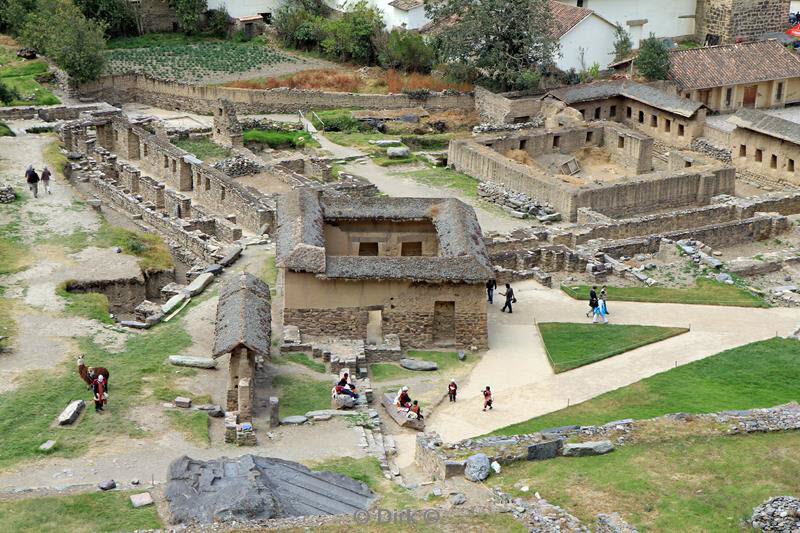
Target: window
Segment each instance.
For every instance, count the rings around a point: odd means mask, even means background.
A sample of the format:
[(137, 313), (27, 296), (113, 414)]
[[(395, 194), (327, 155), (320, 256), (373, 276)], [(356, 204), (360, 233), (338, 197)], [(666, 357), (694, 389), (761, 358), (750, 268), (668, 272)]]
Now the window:
[(684, 166), (684, 168), (688, 168), (692, 166), (692, 165), (691, 161), (685, 161)]
[(640, 123), (644, 123), (644, 113), (643, 111), (639, 111), (638, 118), (638, 122)]
[(732, 102), (732, 95), (733, 89), (731, 88), (727, 88), (729, 89), (726, 89), (725, 101), (725, 105), (726, 107), (730, 107)]
[(416, 242), (401, 242), (401, 256), (422, 256), (422, 241)]
[(626, 111), (626, 118), (630, 119), (631, 117), (632, 119), (632, 108), (629, 106), (627, 106)]
[(164, 156), (163, 159), (163, 166), (164, 168), (168, 168), (169, 166), (169, 158), (166, 156)]
[(593, 140), (593, 132), (591, 131), (587, 131), (586, 134), (586, 143), (591, 143)]
[(527, 146), (527, 139), (524, 139), (519, 141), (519, 149), (521, 150), (525, 150)]
[(618, 135), (618, 148), (624, 148), (625, 144), (625, 140), (624, 136), (620, 135), (619, 137)]
[(787, 171), (792, 172), (796, 171), (795, 170), (794, 159), (787, 159)]
[(776, 94), (776, 100), (780, 102), (783, 98), (783, 82), (779, 82), (777, 85)]
[(747, 153), (746, 146), (747, 145), (741, 144), (739, 148), (739, 157), (746, 157)]
[(758, 162), (762, 162), (763, 154), (763, 150), (761, 149), (756, 149), (755, 154), (755, 161)]
[(579, 111), (581, 114), (583, 119), (585, 120), (585, 111), (587, 110), (583, 109), (580, 109)]
[(272, 23), (272, 15), (271, 11), (266, 13), (260, 13), (260, 15), (264, 21), (267, 25), (271, 25)]
[(530, 116), (521, 116), (513, 118), (513, 122), (514, 124), (530, 122)]
[(776, 154), (772, 154), (771, 156), (770, 163), (770, 168), (775, 169), (777, 169), (777, 156)]
[(616, 105), (612, 105), (609, 109), (609, 116), (611, 117), (615, 117), (616, 115)]
[(683, 137), (685, 133), (685, 126), (682, 124), (678, 124), (678, 136)]
[(118, 130), (114, 130), (114, 137), (115, 141), (118, 141), (119, 139), (119, 132)]
[(577, 4), (576, 2), (577, 7), (585, 7), (586, 1), (587, 0), (577, 0)]
[(651, 127), (652, 127), (656, 128), (658, 125), (658, 119), (657, 115), (651, 115), (651, 119), (650, 123)]
[(176, 171), (176, 160), (173, 159), (172, 162), (172, 172), (175, 173)]
[(560, 144), (560, 136), (557, 135), (553, 137), (553, 148), (558, 148)]
[(143, 146), (143, 153), (146, 158), (148, 155), (148, 147), (145, 143)]
[(664, 124), (664, 131), (666, 132), (670, 132), (671, 130), (671, 120), (669, 119), (665, 119)]
[(594, 111), (594, 118), (596, 119), (600, 119), (601, 115), (601, 107), (597, 107)]
[(220, 190), (220, 198), (221, 200), (225, 200), (226, 196), (226, 191), (225, 187), (221, 187)]
[(378, 256), (378, 242), (360, 242), (359, 245), (359, 256)]
[(206, 177), (205, 180), (205, 188), (204, 186), (205, 191), (210, 191), (211, 189), (211, 183), (210, 178)]

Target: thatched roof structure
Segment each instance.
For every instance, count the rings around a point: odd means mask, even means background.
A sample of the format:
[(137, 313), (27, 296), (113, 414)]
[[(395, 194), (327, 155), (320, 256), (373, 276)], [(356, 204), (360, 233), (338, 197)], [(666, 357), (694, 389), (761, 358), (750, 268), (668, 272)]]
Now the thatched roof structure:
[[(277, 265), (293, 271), (315, 273), (319, 278), (360, 280), (365, 279), (400, 279), (431, 283), (452, 282), (481, 283), (492, 277), (493, 273), (477, 218), (472, 207), (454, 198), (322, 197), (314, 191), (296, 190), (287, 194), (287, 199), (278, 206)], [(435, 257), (419, 256), (397, 257), (326, 256), (324, 227), (325, 221), (403, 221), (410, 222), (427, 221), (433, 224), (437, 234), (439, 245), (439, 255)]]
[(271, 320), (270, 293), (268, 285), (252, 274), (242, 273), (222, 287), (217, 307), (215, 330), (215, 341), (212, 356), (216, 358), (245, 346), (252, 353), (268, 357), (271, 343)]

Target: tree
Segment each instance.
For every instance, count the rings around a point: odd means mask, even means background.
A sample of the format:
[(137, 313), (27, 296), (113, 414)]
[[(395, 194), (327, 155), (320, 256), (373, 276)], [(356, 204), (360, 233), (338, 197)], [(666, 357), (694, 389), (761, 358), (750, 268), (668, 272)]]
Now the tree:
[(632, 42), (629, 33), (619, 24), (617, 24), (615, 30), (614, 55), (614, 62), (621, 61), (628, 58), (632, 49)]
[(667, 47), (663, 41), (658, 39), (651, 32), (650, 37), (641, 42), (639, 54), (634, 61), (634, 64), (640, 74), (644, 76), (649, 81), (666, 79), (669, 73), (670, 61)]
[(34, 12), (37, 4), (37, 0), (0, 0), (0, 30), (16, 35), (19, 33), (27, 18), (28, 14)]
[(101, 73), (104, 63), (102, 51), (105, 47), (104, 33), (106, 28), (104, 23), (86, 18), (78, 7), (70, 0), (39, 0), (36, 11), (29, 14), (20, 32), (20, 39), (27, 45), (46, 55), (76, 81), (81, 82), (94, 79)]
[(374, 64), (377, 59), (377, 52), (374, 40), (378, 33), (383, 32), (384, 26), (381, 12), (367, 4), (366, 0), (359, 0), (343, 13), (341, 17), (326, 19), (322, 26), (325, 36), (320, 44), (323, 51), (326, 55), (341, 61), (354, 61), (364, 64)]
[(435, 54), (433, 48), (427, 44), (419, 33), (401, 29), (393, 29), (386, 37), (381, 44), (380, 61), (381, 65), (388, 68), (394, 68), (409, 71), (427, 73), (432, 69)]
[(135, 13), (132, 3), (128, 0), (74, 0), (75, 4), (80, 8), (85, 17), (94, 19), (105, 23), (107, 37), (115, 37), (137, 34), (137, 27)]
[(170, 0), (170, 4), (175, 10), (179, 29), (185, 34), (190, 35), (199, 31), (201, 18), (204, 12), (208, 9), (206, 0)]
[(552, 64), (558, 52), (559, 44), (554, 35), (555, 21), (549, 7), (549, 0), (428, 0), (425, 4), (426, 13), (435, 25), (444, 26), (436, 38), (441, 61), (455, 65), (454, 72), (476, 71), (480, 77), (503, 90), (528, 88), (528, 81), (537, 77), (531, 72), (539, 73)]

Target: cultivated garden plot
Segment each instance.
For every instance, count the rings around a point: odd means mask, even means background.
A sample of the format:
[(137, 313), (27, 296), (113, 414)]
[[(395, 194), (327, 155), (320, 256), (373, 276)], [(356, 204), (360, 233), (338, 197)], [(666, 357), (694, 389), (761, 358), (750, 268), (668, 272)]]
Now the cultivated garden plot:
[(242, 75), (255, 76), (268, 74), (277, 75), (313, 67), (317, 65), (307, 60), (286, 55), (264, 44), (254, 43), (209, 42), (190, 45), (166, 45), (147, 48), (113, 49), (106, 52), (106, 73), (111, 74), (138, 73), (147, 74), (156, 78), (189, 82), (202, 82), (211, 83), (239, 79)]

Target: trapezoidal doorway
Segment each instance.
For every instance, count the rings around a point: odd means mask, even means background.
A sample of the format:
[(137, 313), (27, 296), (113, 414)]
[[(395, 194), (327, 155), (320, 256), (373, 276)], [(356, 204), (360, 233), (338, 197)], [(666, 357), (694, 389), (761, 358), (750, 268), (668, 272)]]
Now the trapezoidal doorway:
[(434, 305), (433, 328), (433, 343), (439, 345), (450, 345), (455, 344), (455, 301), (436, 301)]
[(383, 343), (382, 324), (382, 310), (374, 310), (368, 312), (367, 336), (366, 337), (367, 344), (372, 345), (378, 345)]

